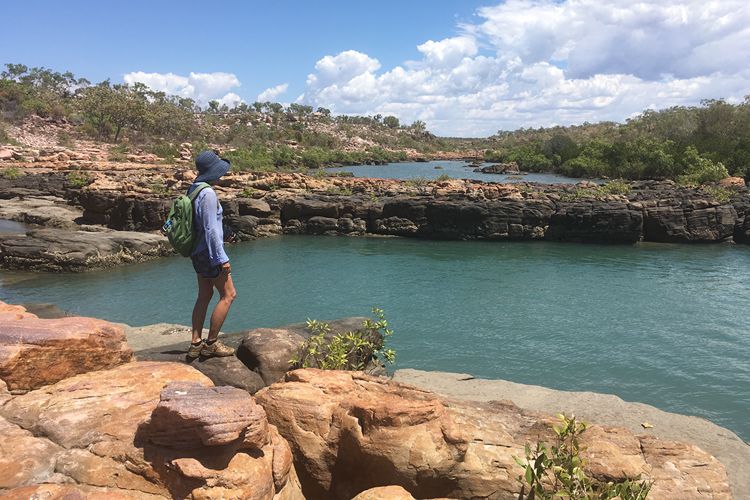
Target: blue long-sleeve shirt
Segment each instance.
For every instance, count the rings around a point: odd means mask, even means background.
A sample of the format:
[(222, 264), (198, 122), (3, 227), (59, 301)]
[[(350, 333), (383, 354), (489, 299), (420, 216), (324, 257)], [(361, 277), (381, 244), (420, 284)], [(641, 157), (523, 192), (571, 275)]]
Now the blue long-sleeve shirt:
[[(226, 263), (229, 259), (224, 250), (222, 217), (223, 211), (215, 192), (210, 186), (202, 189), (193, 202), (194, 216), (193, 221), (196, 238), (196, 245), (192, 253), (193, 257), (201, 253), (206, 253), (212, 266), (216, 266)], [(187, 190), (189, 195), (196, 187), (196, 183)]]

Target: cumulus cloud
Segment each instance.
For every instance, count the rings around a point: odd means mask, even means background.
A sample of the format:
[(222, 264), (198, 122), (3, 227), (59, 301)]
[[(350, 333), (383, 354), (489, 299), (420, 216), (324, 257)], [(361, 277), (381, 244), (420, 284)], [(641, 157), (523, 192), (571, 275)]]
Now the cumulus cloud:
[(139, 71), (126, 74), (123, 78), (126, 83), (131, 84), (138, 82), (142, 83), (154, 90), (193, 99), (198, 103), (204, 105), (213, 99), (230, 106), (242, 101), (241, 98), (230, 90), (240, 86), (240, 81), (234, 74), (221, 72), (207, 73), (198, 73), (192, 72), (187, 76), (177, 75), (173, 73), (148, 73)]
[(500, 129), (611, 120), (621, 121), (644, 109), (696, 104), (700, 99), (722, 97), (738, 101), (750, 90), (750, 71), (746, 63), (750, 58), (750, 4), (744, 0), (675, 0), (632, 2), (625, 0), (510, 0), (477, 10), (478, 22), (458, 26), (461, 35), (423, 43), (415, 47), (422, 58), (381, 71), (380, 61), (354, 49), (321, 58), (308, 78), (306, 90), (299, 100), (316, 106), (324, 106), (338, 113), (395, 114), (404, 122), (418, 119), (426, 121), (430, 130), (447, 135), (488, 135)]
[(288, 87), (288, 83), (283, 83), (266, 89), (257, 96), (256, 100), (259, 102), (263, 102), (274, 101), (281, 95), (287, 91)]

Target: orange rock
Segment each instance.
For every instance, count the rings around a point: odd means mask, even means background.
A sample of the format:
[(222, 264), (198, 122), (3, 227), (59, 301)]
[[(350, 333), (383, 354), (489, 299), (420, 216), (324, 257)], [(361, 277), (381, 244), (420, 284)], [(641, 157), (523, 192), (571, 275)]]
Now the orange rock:
[[(523, 410), (506, 402), (478, 403), (452, 401), (413, 387), (352, 372), (337, 372), (306, 369), (288, 373), (284, 381), (257, 392), (256, 399), (265, 408), (268, 418), (290, 443), (307, 498), (351, 498), (369, 488), (397, 483), (417, 498), (451, 497), (462, 498), (516, 498), (521, 488), (520, 476), (524, 470), (515, 463), (514, 457), (524, 457), (524, 445), (542, 440), (552, 442), (552, 417)], [(727, 476), (724, 468), (716, 459), (696, 448), (670, 442), (653, 443), (650, 438), (635, 436), (626, 430), (591, 425), (582, 438), (588, 472), (600, 480), (618, 480), (643, 478), (655, 480), (650, 499), (730, 498)]]
[(35, 389), (80, 373), (114, 367), (131, 359), (132, 352), (128, 345), (122, 328), (101, 320), (81, 317), (70, 317), (55, 319), (41, 319), (19, 307), (0, 303), (0, 379), (4, 380), (11, 392), (21, 392)]
[(728, 177), (719, 181), (719, 185), (725, 187), (730, 187), (745, 188), (745, 180), (741, 177)]
[[(0, 488), (18, 488), (30, 483), (57, 482), (76, 482), (82, 496), (71, 498), (106, 498), (88, 496), (104, 492), (116, 498), (239, 498), (257, 500), (294, 500), (303, 499), (291, 459), (291, 452), (275, 427), (266, 423), (264, 435), (255, 435), (252, 440), (263, 445), (257, 448), (244, 449), (244, 438), (216, 446), (204, 446), (199, 440), (191, 450), (178, 450), (149, 443), (151, 419), (163, 388), (175, 380), (201, 388), (212, 387), (210, 380), (195, 369), (183, 363), (133, 362), (108, 370), (85, 373), (11, 399), (0, 408), (0, 413), (8, 422), (0, 420), (5, 442), (0, 447), (0, 477), (7, 479)], [(27, 498), (37, 490), (24, 489), (9, 491), (13, 498)], [(56, 498), (68, 498), (62, 490), (42, 490), (43, 494)], [(224, 411), (220, 397), (214, 412)]]

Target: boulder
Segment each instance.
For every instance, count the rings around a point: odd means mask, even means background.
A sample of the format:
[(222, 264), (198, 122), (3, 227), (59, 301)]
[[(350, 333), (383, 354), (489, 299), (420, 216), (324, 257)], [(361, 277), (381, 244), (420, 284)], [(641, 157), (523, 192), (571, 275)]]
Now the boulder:
[(4, 436), (0, 442), (0, 491), (5, 488), (37, 483), (53, 476), (55, 472), (55, 466), (54, 457), (61, 452), (63, 448), (47, 439), (35, 436), (30, 432), (0, 417), (0, 435)]
[(268, 424), (264, 410), (256, 404), (247, 392), (233, 387), (206, 387), (194, 382), (172, 382), (162, 390), (159, 403), (152, 415), (147, 437), (151, 443), (175, 449), (191, 449), (203, 446), (219, 446), (236, 443), (238, 449), (261, 449), (269, 438)]
[[(501, 499), (518, 497), (523, 469), (515, 463), (514, 457), (524, 457), (524, 444), (553, 440), (551, 426), (556, 420), (544, 414), (522, 410), (508, 402), (474, 403), (443, 399), (432, 393), (397, 383), (356, 373), (313, 370), (297, 370), (287, 374), (284, 382), (275, 384), (259, 392), (255, 398), (265, 409), (269, 420), (290, 443), (306, 497), (350, 499), (368, 488), (399, 484), (417, 498), (449, 497)], [(694, 446), (636, 436), (624, 429), (591, 425), (582, 437), (588, 472), (599, 480), (654, 479), (654, 487), (650, 499), (730, 498), (726, 472), (716, 459)]]
[(122, 328), (102, 320), (82, 317), (69, 317), (54, 319), (40, 319), (19, 306), (10, 306), (0, 302), (0, 319), (3, 323), (0, 333), (0, 377), (12, 392), (24, 392), (54, 383), (77, 374), (110, 368), (129, 361), (132, 357), (132, 352), (128, 346)]
[(507, 163), (495, 164), (483, 167), (474, 168), (474, 172), (486, 173), (493, 174), (520, 174), (520, 169), (516, 162), (511, 162)]
[[(239, 425), (231, 416), (243, 405), (236, 394), (229, 394), (225, 404), (226, 389), (214, 389), (212, 397), (206, 397), (212, 384), (206, 377), (183, 363), (131, 362), (112, 369), (78, 375), (39, 390), (15, 397), (0, 408), (0, 414), (9, 422), (29, 432), (14, 429), (15, 443), (30, 443), (37, 447), (40, 459), (46, 454), (54, 467), (36, 466), (37, 472), (3, 484), (6, 489), (41, 483), (75, 483), (75, 487), (85, 491), (104, 488), (125, 498), (186, 498), (302, 499), (288, 446), (272, 425), (249, 427), (254, 432), (249, 439), (254, 445), (263, 443), (260, 448), (245, 448), (245, 434), (239, 439), (231, 440)], [(174, 449), (171, 444), (185, 444), (187, 439), (175, 440), (159, 446), (151, 442), (154, 427), (164, 416), (158, 408), (162, 394), (173, 410), (184, 417), (191, 411), (190, 404), (209, 412), (208, 416), (199, 416), (194, 410), (192, 416), (210, 425), (180, 427), (193, 439), (191, 449)], [(20, 463), (29, 452), (19, 445), (8, 450), (7, 463)], [(171, 388), (188, 387), (191, 399), (179, 402), (179, 394), (164, 392), (164, 386), (176, 383)], [(205, 445), (198, 435), (198, 428), (205, 432), (211, 445)], [(172, 425), (186, 424), (176, 415), (172, 415)], [(258, 407), (253, 414), (263, 414)]]

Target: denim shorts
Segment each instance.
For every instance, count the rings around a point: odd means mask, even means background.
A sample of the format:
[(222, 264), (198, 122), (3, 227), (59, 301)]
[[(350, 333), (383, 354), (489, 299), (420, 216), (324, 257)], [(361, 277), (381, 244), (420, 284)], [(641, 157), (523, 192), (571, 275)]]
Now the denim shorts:
[(211, 263), (207, 252), (202, 252), (191, 256), (192, 263), (195, 271), (198, 274), (202, 277), (213, 279), (218, 277), (222, 269), (222, 265), (211, 265)]

